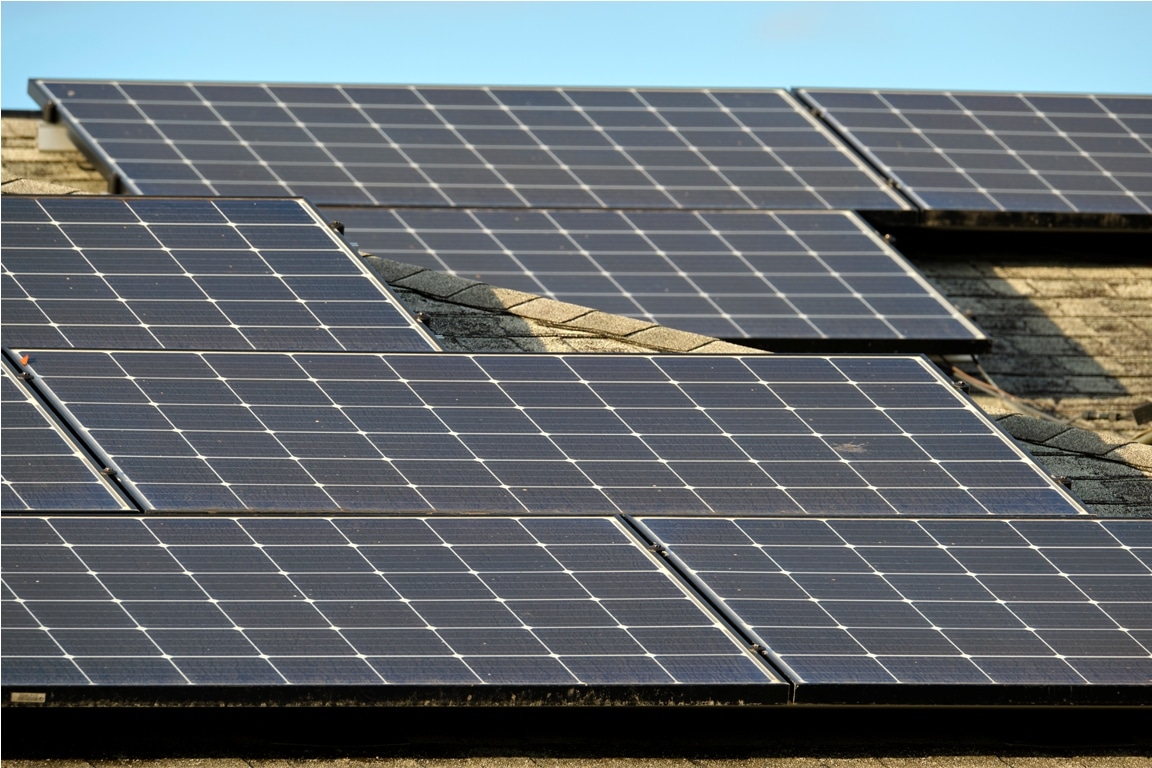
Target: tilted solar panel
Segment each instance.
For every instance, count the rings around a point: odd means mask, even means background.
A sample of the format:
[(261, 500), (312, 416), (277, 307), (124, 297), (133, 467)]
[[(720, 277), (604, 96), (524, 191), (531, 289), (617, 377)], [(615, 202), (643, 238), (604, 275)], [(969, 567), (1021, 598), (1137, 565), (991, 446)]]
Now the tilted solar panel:
[(143, 349), (367, 351), (439, 350), (431, 338), (311, 208), (301, 200), (147, 199), (92, 197), (6, 198), (2, 212), (3, 343), (7, 346)]
[(345, 224), (348, 238), (372, 254), (470, 278), (709, 336), (755, 343), (773, 351), (876, 351), (957, 352), (983, 349), (988, 339), (854, 213), (845, 212), (529, 211), (466, 209), (449, 210), (324, 207), (324, 214)]
[(52, 104), (64, 122), (129, 192), (152, 195), (303, 196), (321, 204), (605, 208), (871, 209), (907, 210), (912, 207), (783, 90), (748, 91), (229, 84), (32, 80), (29, 92), (42, 106)]
[(740, 685), (759, 688), (762, 700), (784, 702), (789, 689), (613, 519), (411, 518), (167, 518), (5, 517), (3, 521), (4, 616), (3, 671), (5, 685), (38, 686), (405, 686)]
[(131, 509), (127, 502), (108, 482), (53, 417), (4, 366), (0, 364), (0, 400), (3, 410), (2, 443), (2, 474), (0, 478), (0, 509), (5, 511), (124, 510)]
[(800, 89), (797, 93), (889, 177), (922, 208), (1021, 212), (1152, 214), (1152, 95), (1045, 94), (815, 89)]
[(969, 515), (1084, 514), (1077, 504), (921, 357), (711, 357), (422, 355), (22, 351), (38, 385), (106, 455), (146, 510), (281, 509), (524, 513)]
[(1115, 689), (1142, 687), (1144, 701), (1152, 675), (1152, 520), (871, 520), (645, 519), (641, 522), (678, 564), (764, 646), (797, 685), (796, 702), (1059, 703), (1098, 693), (1098, 701), (1120, 702)]

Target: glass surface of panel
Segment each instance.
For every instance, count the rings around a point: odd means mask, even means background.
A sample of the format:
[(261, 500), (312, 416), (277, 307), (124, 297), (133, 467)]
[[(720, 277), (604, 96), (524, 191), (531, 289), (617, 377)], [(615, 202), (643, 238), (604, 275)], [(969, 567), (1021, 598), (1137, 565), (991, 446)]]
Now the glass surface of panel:
[(1152, 522), (1101, 520), (861, 520), (646, 519), (642, 525), (776, 657), (797, 685), (797, 701), (819, 700), (825, 687), (850, 700), (870, 701), (877, 688), (912, 690), (915, 686), (951, 686), (996, 688), (1033, 689), (1041, 701), (1063, 686), (1147, 686), (1152, 665), (1152, 637), (1147, 630), (1152, 601), (1152, 571), (1148, 545)]
[(6, 685), (107, 686), (376, 686), (399, 685), (439, 686), (716, 685), (787, 686), (612, 519), (414, 518), (167, 518), (5, 517), (4, 521), (4, 672)]
[(924, 209), (962, 209), (1011, 212), (1151, 214), (1152, 143), (1147, 124), (1152, 95), (1113, 97), (1089, 94), (997, 94), (956, 92), (854, 91), (800, 89), (798, 94)]
[(524, 513), (965, 515), (1084, 514), (1075, 502), (923, 359), (904, 357), (661, 357), (621, 356), (101, 352), (17, 350), (28, 356), (35, 383), (108, 457), (148, 510), (217, 509)]
[(82, 197), (41, 198), (4, 204), (2, 266), (5, 285), (4, 345), (50, 348), (381, 351), (438, 350), (424, 330), (305, 202), (297, 200), (150, 199)]

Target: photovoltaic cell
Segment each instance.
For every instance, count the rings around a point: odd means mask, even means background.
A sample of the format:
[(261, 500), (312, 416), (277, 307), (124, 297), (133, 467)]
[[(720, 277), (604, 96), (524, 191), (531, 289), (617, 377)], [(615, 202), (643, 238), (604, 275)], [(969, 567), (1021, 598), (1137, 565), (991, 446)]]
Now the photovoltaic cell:
[(320, 204), (548, 208), (910, 209), (909, 205), (784, 91), (673, 90), (152, 83), (33, 80), (29, 90), (40, 104), (55, 104), (61, 117), (132, 192), (147, 195), (304, 196)]
[(1047, 94), (803, 89), (797, 93), (924, 209), (1152, 214), (1152, 95)]
[(1152, 520), (1030, 520), (664, 519), (643, 519), (651, 534), (777, 658), (797, 685), (796, 702), (837, 700), (861, 703), (918, 696), (915, 686), (1033, 687), (1042, 701), (1063, 687), (1148, 686), (1152, 669)]
[(3, 207), (3, 340), (7, 347), (71, 348), (359, 351), (413, 351), (439, 348), (306, 203), (296, 200), (133, 199), (96, 197), (7, 199)]
[(343, 222), (349, 238), (374, 255), (693, 332), (721, 338), (765, 341), (770, 349), (844, 351), (865, 345), (872, 351), (963, 351), (985, 344), (986, 338), (855, 214), (844, 212), (766, 212), (614, 211), (338, 208), (326, 207), (325, 216)]
[(3, 519), (4, 637), (2, 652), (5, 685), (61, 686), (506, 685), (522, 686), (619, 685), (748, 685), (779, 689), (775, 699), (784, 701), (788, 689), (612, 519), (412, 518), (145, 518), (26, 517)]
[(125, 500), (113, 489), (50, 414), (4, 366), (0, 366), (0, 400), (3, 410), (2, 443), (3, 473), (0, 477), (0, 509), (7, 511), (121, 510), (131, 509)]
[(106, 455), (146, 510), (346, 510), (525, 513), (957, 515), (1084, 514), (1071, 498), (921, 357), (713, 357), (422, 355), (23, 351), (37, 383)]

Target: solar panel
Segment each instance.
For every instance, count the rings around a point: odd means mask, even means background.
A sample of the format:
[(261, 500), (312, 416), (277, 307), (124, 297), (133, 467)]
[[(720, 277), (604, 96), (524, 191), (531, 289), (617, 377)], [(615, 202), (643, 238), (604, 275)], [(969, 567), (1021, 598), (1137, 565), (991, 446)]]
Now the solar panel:
[(911, 357), (645, 357), (633, 356), (213, 353), (28, 351), (35, 381), (108, 457), (145, 510), (280, 509), (523, 513), (968, 515), (1083, 514), (1079, 506), (925, 360)]
[(412, 518), (173, 518), (7, 517), (3, 519), (4, 617), (3, 670), (5, 686), (384, 686), (742, 685), (761, 688), (762, 700), (786, 701), (788, 688), (612, 519)]
[(5, 511), (120, 510), (130, 509), (127, 503), (96, 470), (88, 459), (52, 416), (4, 366), (0, 365), (0, 401), (3, 409), (2, 462), (3, 473), (0, 477), (0, 509)]
[(1041, 94), (802, 89), (797, 93), (922, 208), (992, 211), (1152, 214), (1152, 95)]
[(437, 345), (304, 201), (296, 200), (127, 199), (102, 197), (8, 198), (3, 207), (3, 341), (6, 346), (142, 349), (373, 351), (439, 350)]
[(151, 195), (302, 196), (324, 204), (581, 208), (910, 209), (909, 205), (782, 89), (749, 91), (228, 84), (33, 80), (29, 91), (42, 106), (50, 105), (130, 192)]
[(795, 701), (871, 703), (896, 700), (954, 704), (973, 700), (1021, 703), (1060, 703), (1094, 694), (1075, 690), (1094, 687), (1099, 701), (1118, 702), (1117, 689), (1143, 686), (1145, 701), (1152, 674), (1152, 520), (1032, 520), (647, 519), (642, 523), (684, 569), (774, 655), (797, 685)]
[(361, 208), (324, 208), (324, 213), (346, 225), (349, 238), (372, 254), (388, 258), (705, 335), (762, 344), (776, 351), (876, 351), (956, 352), (980, 349), (988, 339), (854, 213), (845, 212), (704, 212), (444, 210)]

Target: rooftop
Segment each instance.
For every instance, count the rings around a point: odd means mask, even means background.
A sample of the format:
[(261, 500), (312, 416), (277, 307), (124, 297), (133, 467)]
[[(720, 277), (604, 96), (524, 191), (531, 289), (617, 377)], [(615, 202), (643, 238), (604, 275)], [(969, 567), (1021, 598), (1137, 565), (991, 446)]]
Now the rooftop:
[[(1152, 267), (1125, 242), (1111, 249), (1109, 238), (1099, 238), (1100, 252), (1069, 251), (1053, 239), (1040, 249), (979, 243), (958, 253), (912, 242), (904, 254), (955, 305), (967, 311), (994, 341), (987, 354), (937, 361), (974, 380), (973, 399), (1054, 476), (1060, 477), (1093, 514), (1112, 517), (1152, 517), (1152, 446), (1145, 444), (1148, 424), (1138, 424), (1132, 410), (1152, 399)], [(766, 354), (759, 350), (366, 254), (363, 260), (427, 326), (445, 350), (467, 352), (608, 352), (722, 354)], [(1152, 764), (1144, 746), (1134, 748), (1113, 730), (1104, 740), (1038, 750), (1006, 742), (963, 758), (960, 745), (921, 745), (914, 749), (852, 748), (794, 752), (754, 747), (757, 757), (589, 758), (565, 756), (564, 746), (541, 747), (535, 756), (506, 757), (509, 751), (475, 752), (452, 764), (464, 766), (517, 765), (551, 768), (617, 768), (703, 766), (750, 768), (805, 765), (817, 768), (971, 768), (1008, 764), (1014, 768), (1144, 768)], [(35, 116), (3, 117), (3, 190), (4, 195), (100, 194), (107, 184), (78, 150), (39, 150)], [(332, 761), (235, 759), (155, 760), (149, 768), (276, 768), (290, 763), (297, 768), (392, 768), (448, 765), (430, 755), (392, 759), (356, 757)], [(118, 768), (129, 761), (94, 759), (66, 761), (5, 760), (5, 768)], [(356, 755), (397, 752), (395, 743), (351, 748)], [(300, 755), (311, 748), (280, 745), (271, 749)]]

